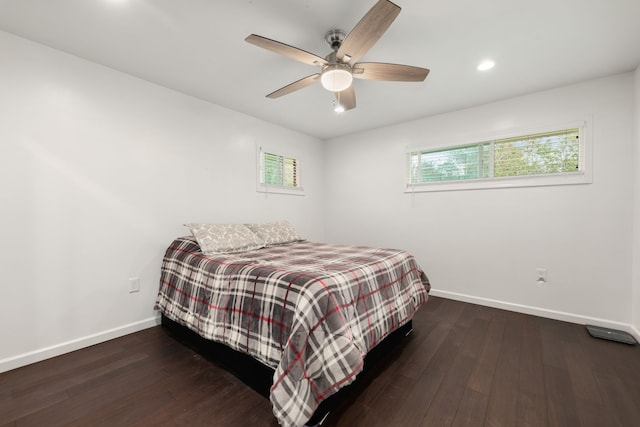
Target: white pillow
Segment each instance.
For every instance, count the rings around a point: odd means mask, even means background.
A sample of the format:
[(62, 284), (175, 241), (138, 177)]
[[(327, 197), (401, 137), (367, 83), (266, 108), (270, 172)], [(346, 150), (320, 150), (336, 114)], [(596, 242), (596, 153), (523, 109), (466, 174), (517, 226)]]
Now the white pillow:
[(259, 239), (266, 245), (274, 245), (292, 242), (295, 241), (305, 240), (305, 238), (301, 236), (289, 222), (283, 220), (281, 221), (258, 224), (245, 224), (249, 229), (258, 236)]
[(265, 246), (261, 239), (243, 224), (207, 224), (191, 223), (185, 225), (196, 239), (204, 255), (210, 255), (254, 250)]

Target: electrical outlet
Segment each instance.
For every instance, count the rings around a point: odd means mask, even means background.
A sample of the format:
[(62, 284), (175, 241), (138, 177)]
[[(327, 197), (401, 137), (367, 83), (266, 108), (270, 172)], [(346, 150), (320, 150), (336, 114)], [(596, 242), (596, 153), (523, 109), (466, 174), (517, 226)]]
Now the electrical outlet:
[(139, 292), (140, 290), (140, 279), (136, 277), (132, 278), (129, 278), (129, 293)]
[(536, 284), (541, 285), (546, 285), (547, 283), (547, 270), (543, 268), (537, 268), (536, 271)]

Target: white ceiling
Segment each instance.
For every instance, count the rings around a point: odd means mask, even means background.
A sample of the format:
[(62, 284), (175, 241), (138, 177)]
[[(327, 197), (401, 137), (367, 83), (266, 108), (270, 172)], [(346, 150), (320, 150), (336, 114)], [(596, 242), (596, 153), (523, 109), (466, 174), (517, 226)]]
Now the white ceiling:
[[(377, 0), (0, 0), (0, 29), (181, 92), (324, 139), (458, 109), (611, 74), (634, 70), (640, 63), (640, 0), (396, 0), (403, 10), (389, 29), (362, 61), (401, 63), (429, 68), (431, 72), (424, 83), (408, 83), (355, 80), (357, 108), (341, 115), (332, 112), (333, 96), (318, 84), (277, 99), (267, 99), (264, 95), (319, 70), (247, 43), (243, 39), (252, 32), (324, 56), (331, 51), (324, 41), (324, 33), (336, 27), (348, 32)], [(497, 66), (484, 74), (475, 69), (483, 58), (492, 58)]]

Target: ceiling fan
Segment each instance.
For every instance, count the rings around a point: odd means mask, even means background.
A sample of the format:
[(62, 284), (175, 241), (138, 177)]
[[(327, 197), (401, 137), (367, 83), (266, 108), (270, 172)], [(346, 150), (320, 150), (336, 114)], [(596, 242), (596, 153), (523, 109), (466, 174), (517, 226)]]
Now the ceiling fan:
[(353, 78), (368, 80), (397, 81), (413, 82), (424, 81), (430, 69), (406, 65), (372, 62), (358, 62), (381, 37), (398, 15), (402, 8), (387, 0), (379, 0), (376, 4), (369, 10), (348, 35), (344, 31), (335, 29), (326, 33), (325, 40), (333, 50), (324, 58), (298, 48), (254, 34), (249, 35), (245, 40), (250, 43), (309, 65), (320, 66), (322, 71), (303, 78), (266, 95), (267, 98), (277, 98), (314, 84), (319, 80), (325, 89), (335, 93), (337, 113), (355, 108), (356, 104), (355, 92), (352, 83)]

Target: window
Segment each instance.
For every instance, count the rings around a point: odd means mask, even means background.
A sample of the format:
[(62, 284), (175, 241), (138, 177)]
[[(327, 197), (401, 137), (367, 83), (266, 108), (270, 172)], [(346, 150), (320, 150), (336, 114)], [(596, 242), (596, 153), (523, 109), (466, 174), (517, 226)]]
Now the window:
[(407, 152), (407, 191), (433, 191), (461, 189), (546, 185), (554, 185), (591, 182), (587, 165), (587, 146), (584, 140), (584, 125), (555, 130), (497, 139), (471, 144), (432, 150), (420, 150)]
[(258, 191), (267, 192), (291, 194), (303, 194), (303, 190), (300, 180), (300, 161), (295, 158), (269, 152), (265, 151), (260, 147), (258, 156), (259, 160), (259, 174)]

